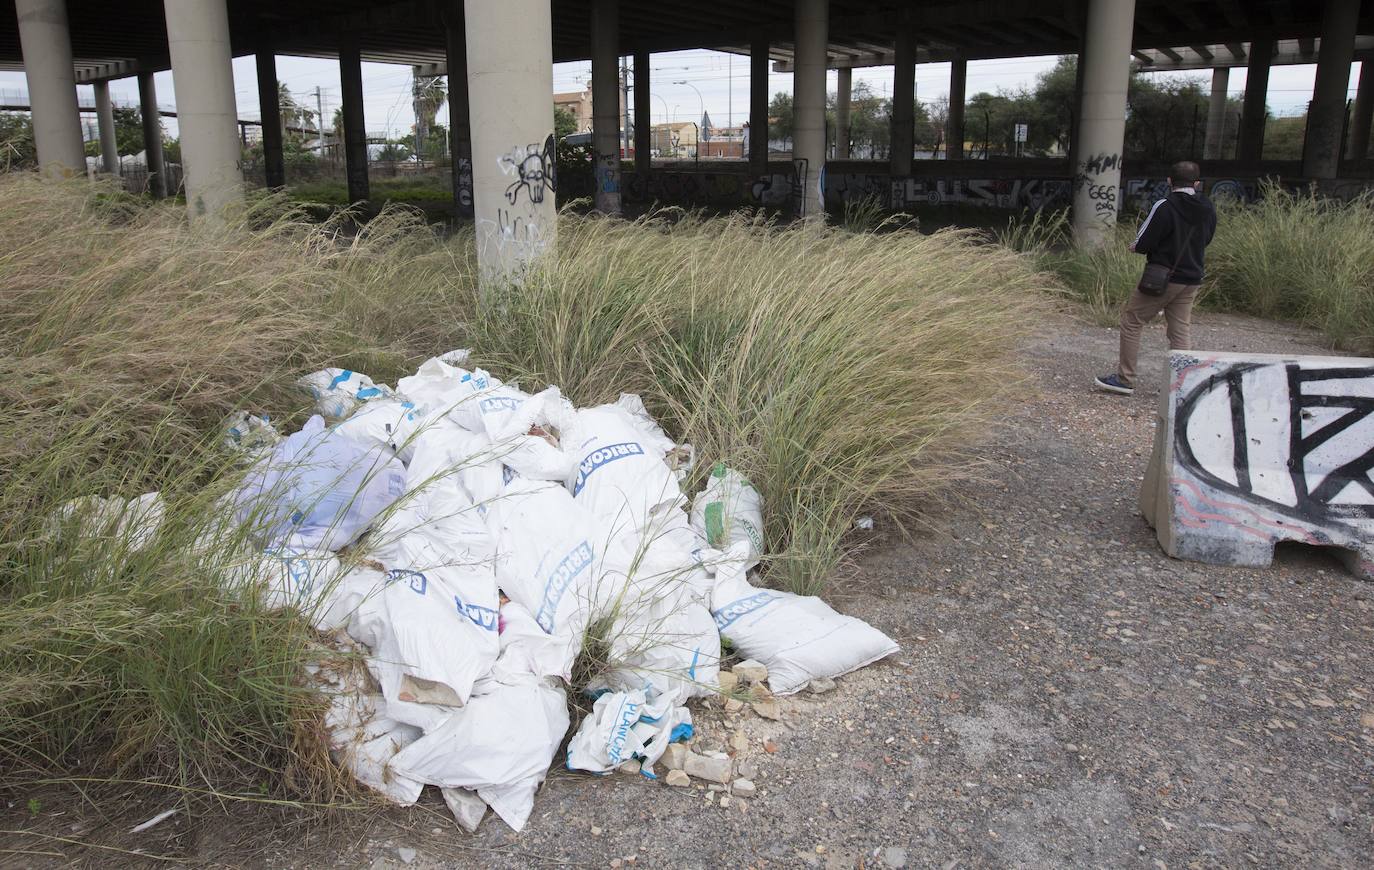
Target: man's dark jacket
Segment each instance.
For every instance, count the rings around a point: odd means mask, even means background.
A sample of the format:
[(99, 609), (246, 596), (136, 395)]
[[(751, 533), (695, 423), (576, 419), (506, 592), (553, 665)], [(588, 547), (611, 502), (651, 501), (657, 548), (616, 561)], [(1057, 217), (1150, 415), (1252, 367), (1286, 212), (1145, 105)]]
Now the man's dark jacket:
[[(1156, 202), (1139, 230), (1134, 246), (1136, 252), (1147, 256), (1148, 262), (1171, 268), (1177, 258), (1177, 266), (1169, 280), (1173, 283), (1193, 285), (1201, 283), (1204, 276), (1204, 251), (1215, 233), (1217, 218), (1214, 206), (1200, 193), (1191, 193), (1175, 190), (1165, 198)], [(1186, 239), (1186, 248), (1180, 253), (1180, 246), (1184, 245)]]

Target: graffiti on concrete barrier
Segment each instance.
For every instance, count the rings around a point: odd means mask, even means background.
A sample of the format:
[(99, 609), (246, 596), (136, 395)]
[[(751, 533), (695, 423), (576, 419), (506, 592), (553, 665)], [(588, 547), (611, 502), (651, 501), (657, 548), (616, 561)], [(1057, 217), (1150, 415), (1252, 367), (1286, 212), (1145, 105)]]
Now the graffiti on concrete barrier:
[(556, 192), (556, 163), (553, 137), (549, 134), (542, 146), (534, 143), (524, 146), (517, 146), (509, 153), (500, 157), (500, 165), (504, 174), (517, 176), (515, 180), (504, 191), (510, 204), (515, 205), (521, 192), (525, 192), (532, 203), (543, 203), (546, 191)]
[[(899, 209), (922, 205), (968, 205), (1014, 209), (1029, 208), (1034, 210), (1068, 206), (1070, 197), (1070, 183), (1063, 179), (955, 179), (910, 177), (891, 181), (887, 200), (892, 208)], [(843, 188), (835, 191), (839, 202), (849, 202), (878, 194), (878, 176), (869, 175), (842, 179)]]
[(1141, 496), (1142, 511), (1156, 529), (1162, 548), (1171, 555), (1216, 564), (1269, 565), (1277, 543), (1287, 541), (1336, 548), (1353, 572), (1374, 580), (1374, 376), (1374, 360), (1349, 358), (1300, 358), (1247, 354), (1192, 354), (1177, 350), (1170, 355), (1167, 401)]

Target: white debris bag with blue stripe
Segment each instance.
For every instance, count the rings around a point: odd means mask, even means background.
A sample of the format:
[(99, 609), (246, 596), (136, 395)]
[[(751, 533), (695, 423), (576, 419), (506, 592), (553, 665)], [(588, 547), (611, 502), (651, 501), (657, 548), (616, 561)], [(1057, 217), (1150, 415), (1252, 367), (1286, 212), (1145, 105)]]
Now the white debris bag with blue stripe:
[(634, 415), (619, 405), (603, 405), (576, 411), (563, 435), (563, 449), (571, 456), (572, 466), (569, 487), (574, 497), (590, 513), (598, 527), (611, 537), (638, 531), (649, 526), (656, 509), (673, 506), (684, 500), (676, 477), (663, 458), (675, 445), (659, 432), (649, 431), (639, 425)]
[(375, 384), (366, 374), (338, 368), (328, 368), (310, 374), (298, 379), (297, 383), (315, 399), (315, 411), (330, 422), (337, 422), (350, 416), (365, 403), (371, 400), (392, 396), (391, 390), (385, 386)]
[(708, 547), (723, 551), (737, 544), (747, 544), (746, 571), (757, 565), (763, 553), (764, 503), (761, 494), (742, 474), (718, 462), (714, 465), (703, 490), (692, 500), (691, 521), (706, 540)]
[(515, 477), (507, 485), (487, 516), (496, 538), (496, 575), (501, 589), (512, 600), (528, 610), (544, 633), (557, 637), (565, 648), (559, 675), (570, 681), (572, 662), (581, 647), (583, 631), (591, 615), (599, 568), (596, 551), (600, 537), (582, 506), (559, 484)]
[(387, 449), (360, 443), (334, 430), (326, 430), (323, 418), (313, 415), (303, 428), (276, 446), (270, 456), (253, 467), (234, 496), (238, 520), (246, 526), (259, 545), (267, 548), (280, 546), (337, 551), (351, 543), (384, 511), (405, 492), (405, 467)]
[(635, 761), (651, 765), (657, 762), (672, 741), (689, 737), (692, 732), (691, 714), (685, 706), (675, 706), (671, 698), (655, 698), (651, 702), (644, 691), (605, 692), (595, 700), (592, 713), (584, 718), (568, 747), (567, 768), (605, 774), (627, 761)]
[(815, 678), (841, 676), (900, 650), (898, 645), (883, 633), (857, 618), (839, 614), (819, 598), (754, 587), (746, 580), (747, 543), (737, 543), (718, 564), (711, 609), (721, 636), (730, 640), (742, 656), (758, 660), (767, 666), (769, 687), (775, 695), (793, 694)]

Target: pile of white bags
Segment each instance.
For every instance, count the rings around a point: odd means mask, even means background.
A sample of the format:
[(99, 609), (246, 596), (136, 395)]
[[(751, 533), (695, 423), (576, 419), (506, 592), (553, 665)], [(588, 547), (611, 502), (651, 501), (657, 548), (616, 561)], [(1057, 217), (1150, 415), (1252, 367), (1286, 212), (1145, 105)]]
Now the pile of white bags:
[(568, 746), (567, 767), (601, 774), (634, 760), (648, 776), (669, 743), (692, 735), (688, 698), (718, 691), (721, 636), (768, 665), (773, 692), (786, 695), (816, 676), (836, 676), (895, 651), (897, 645), (863, 622), (839, 615), (818, 600), (753, 588), (745, 576), (762, 556), (763, 502), (758, 492), (736, 472), (719, 465), (691, 506), (680, 488), (692, 451), (668, 439), (634, 395), (594, 408), (576, 409), (553, 386), (532, 396), (481, 371), (461, 368), (468, 355), (457, 351), (428, 361), (393, 390), (353, 371), (330, 369), (302, 378), (319, 412), (300, 431), (278, 441), (251, 417), (235, 418), (228, 441), (254, 463), (232, 500), (243, 538), (254, 546), (232, 578), (270, 608), (291, 609), (365, 654), (365, 674), (316, 676), (332, 702), (327, 720), (336, 756), (364, 783), (402, 804), (414, 804), (425, 785), (437, 786), (462, 827), (473, 831), (489, 806), (516, 831), (528, 820), (534, 796), (570, 726), (565, 692), (588, 631), (596, 630), (610, 649), (589, 691), (597, 700)]

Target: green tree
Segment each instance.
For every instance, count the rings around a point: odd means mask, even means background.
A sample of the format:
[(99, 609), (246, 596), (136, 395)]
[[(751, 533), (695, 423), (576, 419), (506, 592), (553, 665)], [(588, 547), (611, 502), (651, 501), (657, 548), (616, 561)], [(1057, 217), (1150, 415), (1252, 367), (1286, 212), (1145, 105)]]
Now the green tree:
[(305, 139), (305, 134), (294, 132), (289, 128), (309, 128), (315, 126), (315, 112), (303, 105), (298, 103), (287, 88), (285, 83), (279, 82), (278, 87), (279, 116), (283, 132), (283, 139), (288, 142), (293, 139), (300, 140)]
[(577, 132), (577, 123), (576, 118), (571, 111), (559, 106), (554, 106), (554, 129), (555, 141), (560, 141), (567, 136)]
[(1267, 119), (1263, 140), (1263, 157), (1267, 159), (1280, 160), (1300, 160), (1302, 156), (1307, 122), (1307, 116), (1303, 114), (1289, 117), (1271, 117)]
[(769, 119), (768, 134), (770, 141), (776, 140), (785, 142), (790, 145), (794, 132), (793, 100), (791, 95), (784, 92), (778, 92), (773, 96), (768, 109)]
[(36, 154), (31, 117), (28, 113), (0, 112), (0, 170), (11, 169), (29, 169), (36, 166)]

